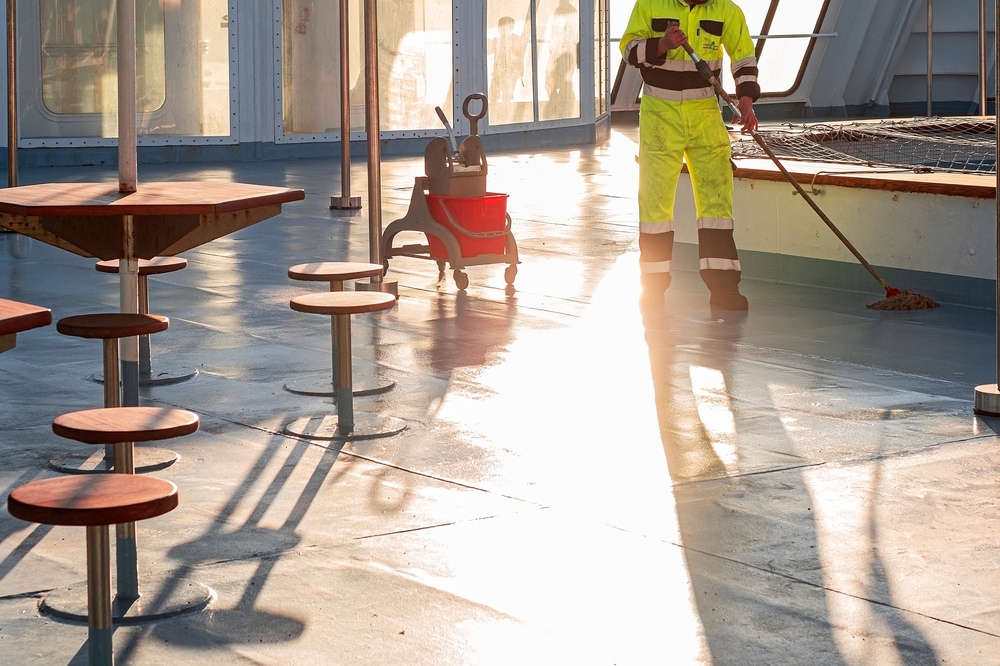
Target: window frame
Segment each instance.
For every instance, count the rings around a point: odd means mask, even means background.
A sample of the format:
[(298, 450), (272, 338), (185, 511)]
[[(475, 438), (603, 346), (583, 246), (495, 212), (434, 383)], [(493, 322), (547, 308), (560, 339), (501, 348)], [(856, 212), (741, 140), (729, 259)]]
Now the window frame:
[[(761, 92), (760, 99), (767, 99), (786, 98), (795, 94), (801, 86), (805, 73), (816, 45), (817, 37), (811, 37), (802, 57), (799, 69), (791, 87), (784, 91), (777, 91)], [(755, 46), (755, 55), (759, 65), (761, 56), (766, 45), (768, 32), (770, 29), (779, 4), (782, 0), (771, 0), (771, 4), (766, 15), (761, 29), (760, 36)], [(812, 35), (820, 32), (832, 0), (825, 0), (819, 12), (816, 23), (811, 30)]]

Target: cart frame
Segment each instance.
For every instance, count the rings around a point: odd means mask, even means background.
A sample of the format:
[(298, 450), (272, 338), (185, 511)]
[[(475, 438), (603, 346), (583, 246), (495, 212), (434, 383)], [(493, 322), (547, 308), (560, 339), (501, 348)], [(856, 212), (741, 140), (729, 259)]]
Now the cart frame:
[[(504, 263), (508, 264), (504, 274), (507, 285), (513, 285), (519, 262), (517, 245), (511, 230), (511, 215), (506, 215), (506, 227), (502, 234), (504, 238), (504, 254), (482, 254), (470, 257), (463, 257), (459, 238), (449, 229), (434, 219), (427, 204), (426, 195), (429, 191), (429, 177), (421, 176), (415, 178), (409, 209), (403, 218), (395, 220), (386, 227), (382, 236), (382, 249), (383, 267), (387, 272), (389, 258), (399, 256), (433, 260), (437, 262), (440, 279), (444, 277), (446, 260), (454, 272), (454, 280), (460, 291), (468, 287), (469, 279), (463, 269), (470, 266)], [(408, 244), (393, 248), (393, 241), (396, 235), (404, 231), (414, 231), (437, 237), (447, 249), (447, 259), (431, 256), (429, 241), (425, 244)], [(481, 233), (464, 231), (464, 235), (471, 237), (496, 236), (498, 232)], [(461, 225), (452, 218), (452, 223), (463, 233)], [(446, 214), (451, 215), (445, 207)]]

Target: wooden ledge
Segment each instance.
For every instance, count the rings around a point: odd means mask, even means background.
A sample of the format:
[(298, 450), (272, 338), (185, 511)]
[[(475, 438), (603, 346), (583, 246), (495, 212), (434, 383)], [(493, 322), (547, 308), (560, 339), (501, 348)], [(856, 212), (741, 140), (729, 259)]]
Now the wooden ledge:
[(199, 417), (192, 412), (181, 409), (150, 407), (114, 407), (79, 411), (63, 414), (55, 418), (52, 425), (53, 432), (58, 436), (90, 444), (113, 444), (123, 442), (138, 442), (162, 440), (186, 435), (197, 431), (200, 423)]
[(396, 297), (392, 294), (381, 292), (366, 292), (320, 292), (302, 295), (291, 299), (290, 306), (293, 310), (306, 313), (330, 315), (347, 315), (373, 312), (391, 309), (396, 304)]
[(169, 319), (165, 316), (146, 314), (114, 313), (100, 313), (74, 316), (61, 319), (57, 323), (57, 331), (62, 334), (71, 336), (94, 339), (112, 339), (148, 335), (166, 330), (169, 326)]
[[(981, 199), (995, 199), (997, 183), (995, 174), (971, 174), (938, 172), (922, 173), (886, 167), (867, 167), (860, 165), (813, 162), (783, 159), (782, 164), (800, 184), (807, 188), (811, 185), (825, 185), (894, 192), (934, 194)], [(740, 179), (788, 182), (771, 160), (764, 158), (735, 158), (734, 178)]]
[(99, 474), (66, 476), (35, 481), (17, 488), (8, 496), (8, 510), (14, 517), (31, 522), (54, 525), (79, 526), (94, 526), (127, 523), (154, 517), (167, 513), (178, 506), (178, 489), (172, 482), (152, 477), (121, 474)]

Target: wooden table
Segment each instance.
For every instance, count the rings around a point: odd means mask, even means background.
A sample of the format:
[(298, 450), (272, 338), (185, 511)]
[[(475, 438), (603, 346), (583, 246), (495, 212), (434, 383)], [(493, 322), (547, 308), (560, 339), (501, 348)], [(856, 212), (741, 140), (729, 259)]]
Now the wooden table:
[(0, 298), (0, 353), (12, 349), (16, 343), (16, 334), (24, 331), (51, 324), (51, 310), (38, 306)]
[[(141, 182), (136, 193), (121, 193), (116, 182), (86, 183), (50, 183), (0, 189), (0, 226), (85, 257), (96, 257), (102, 260), (120, 259), (121, 312), (138, 313), (138, 259), (175, 255), (279, 214), (283, 203), (304, 199), (304, 190), (220, 181)], [(122, 360), (123, 406), (138, 406), (138, 340), (133, 338), (123, 344)]]

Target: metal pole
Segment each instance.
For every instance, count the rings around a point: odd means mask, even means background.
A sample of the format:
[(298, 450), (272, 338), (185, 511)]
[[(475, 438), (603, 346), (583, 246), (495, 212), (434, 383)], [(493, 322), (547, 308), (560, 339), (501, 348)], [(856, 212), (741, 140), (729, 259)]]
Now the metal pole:
[(135, 192), (137, 187), (136, 126), (136, 13), (135, 0), (117, 0), (116, 25), (117, 45), (118, 117), (118, 144), (119, 192)]
[(17, 68), (16, 0), (7, 0), (6, 14), (7, 24), (6, 36), (7, 42), (7, 97), (8, 105), (7, 109), (8, 121), (8, 187), (14, 187), (18, 186), (18, 157), (17, 153), (18, 143)]
[(112, 638), (113, 634), (112, 617), (109, 529), (107, 525), (86, 527), (88, 610), (88, 663), (94, 665), (108, 665), (113, 664)]
[(349, 0), (340, 0), (340, 55), (341, 151), (341, 175), (342, 185), (340, 197), (331, 197), (330, 208), (340, 210), (356, 210), (361, 208), (361, 197), (351, 197), (351, 157), (350, 142), (351, 128), (350, 99), (350, 40), (349, 17)]
[(932, 71), (933, 47), (933, 0), (927, 0), (927, 114), (927, 118), (933, 116), (932, 107), (932, 83), (933, 75)]
[[(991, 416), (1000, 416), (1000, 184), (998, 184), (995, 201), (996, 227), (996, 294), (995, 298), (996, 322), (995, 334), (997, 347), (996, 352), (995, 383), (978, 385), (975, 389), (974, 398), (974, 413)], [(995, 44), (996, 52), (1000, 54), (1000, 11), (995, 11)], [(996, 133), (995, 144), (996, 156), (1000, 154), (1000, 123), (996, 123), (997, 111), (1000, 107), (1000, 102), (995, 107), (995, 127)], [(1000, 66), (996, 66), (995, 71), (995, 90), (1000, 90)]]
[[(364, 9), (365, 31), (365, 67), (366, 77), (365, 100), (368, 173), (370, 262), (378, 264), (382, 264), (381, 241), (382, 223), (380, 162), (381, 158), (379, 105), (380, 101), (379, 88), (379, 73), (377, 31), (377, 0), (365, 0)], [(373, 284), (381, 283), (381, 275), (370, 278)]]
[[(116, 601), (126, 606), (140, 597), (137, 564), (137, 551), (134, 522), (116, 525)], [(123, 215), (123, 256), (119, 262), (120, 294), (120, 310), (124, 313), (139, 313), (138, 275), (138, 260), (135, 255), (134, 217), (130, 215)], [(122, 406), (139, 406), (139, 351), (138, 337), (121, 338), (121, 358)], [(131, 444), (115, 444), (113, 454), (116, 473), (134, 473), (133, 449)]]
[(986, 79), (988, 74), (987, 67), (987, 8), (986, 4), (987, 0), (979, 0), (979, 109), (979, 116), (984, 117), (987, 115), (987, 84)]
[(351, 321), (349, 314), (343, 315), (333, 315), (336, 336), (337, 372), (336, 383), (338, 427), (341, 434), (352, 432), (355, 426), (353, 404), (353, 385), (352, 378)]

